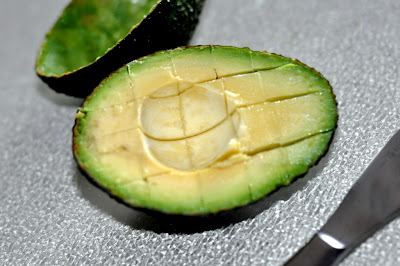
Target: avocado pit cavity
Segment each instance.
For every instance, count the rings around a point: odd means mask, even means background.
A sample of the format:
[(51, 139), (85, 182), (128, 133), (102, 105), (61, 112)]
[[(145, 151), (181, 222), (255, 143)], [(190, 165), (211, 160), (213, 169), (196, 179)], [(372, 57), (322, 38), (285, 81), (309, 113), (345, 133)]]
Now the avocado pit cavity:
[[(164, 97), (149, 97), (143, 103), (141, 109), (141, 120), (142, 130), (146, 137), (146, 143), (152, 155), (162, 163), (170, 167), (183, 170), (192, 170), (207, 167), (223, 156), (230, 152), (232, 148), (230, 144), (235, 137), (236, 133), (235, 126), (238, 127), (239, 114), (235, 112), (235, 105), (231, 99), (227, 98), (222, 90), (211, 89), (200, 85), (195, 85), (178, 94), (178, 88), (176, 88), (176, 94)], [(235, 116), (236, 126), (231, 116)], [(153, 95), (162, 95), (156, 91)]]

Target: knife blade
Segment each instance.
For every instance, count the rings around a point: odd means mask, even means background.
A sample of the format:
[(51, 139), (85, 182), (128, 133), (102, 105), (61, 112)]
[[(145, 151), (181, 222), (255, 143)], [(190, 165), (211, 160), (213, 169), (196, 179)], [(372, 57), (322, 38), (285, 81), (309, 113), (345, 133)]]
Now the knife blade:
[(318, 233), (285, 264), (286, 266), (301, 265), (336, 265), (352, 251), (356, 247), (382, 227), (400, 214), (400, 129), (395, 134), (384, 147), (366, 169), (350, 190), (338, 208)]

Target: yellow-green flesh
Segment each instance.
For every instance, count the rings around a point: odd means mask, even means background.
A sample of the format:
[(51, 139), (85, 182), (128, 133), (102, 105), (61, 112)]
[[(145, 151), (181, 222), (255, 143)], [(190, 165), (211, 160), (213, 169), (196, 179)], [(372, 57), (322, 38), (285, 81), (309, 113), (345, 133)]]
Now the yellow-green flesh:
[(243, 205), (261, 198), (279, 186), (288, 184), (295, 177), (304, 173), (326, 150), (336, 123), (336, 103), (329, 84), (316, 72), (282, 57), (238, 48), (205, 46), (164, 52), (131, 63), (103, 82), (87, 100), (77, 116), (74, 144), (76, 157), (82, 168), (99, 184), (130, 205), (149, 208), (168, 213), (191, 214), (210, 213)]
[(73, 0), (65, 10), (53, 28), (47, 35), (38, 62), (38, 72), (50, 76), (59, 76), (76, 70), (92, 63), (98, 58), (105, 54), (108, 50), (114, 46), (129, 33), (132, 28), (136, 26), (150, 12), (153, 7), (159, 0), (134, 0)]

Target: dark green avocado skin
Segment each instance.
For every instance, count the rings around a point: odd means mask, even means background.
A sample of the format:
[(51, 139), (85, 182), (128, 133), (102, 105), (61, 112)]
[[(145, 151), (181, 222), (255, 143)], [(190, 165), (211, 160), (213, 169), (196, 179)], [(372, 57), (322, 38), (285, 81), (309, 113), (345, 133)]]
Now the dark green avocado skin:
[(160, 50), (164, 50), (187, 45), (192, 35), (199, 18), (205, 0), (162, 0), (156, 7), (143, 21), (122, 40), (104, 55), (89, 65), (72, 72), (59, 77), (47, 76), (37, 73), (39, 77), (53, 89), (57, 92), (72, 96), (84, 98), (90, 94), (93, 90), (104, 78), (124, 65), (136, 59)]

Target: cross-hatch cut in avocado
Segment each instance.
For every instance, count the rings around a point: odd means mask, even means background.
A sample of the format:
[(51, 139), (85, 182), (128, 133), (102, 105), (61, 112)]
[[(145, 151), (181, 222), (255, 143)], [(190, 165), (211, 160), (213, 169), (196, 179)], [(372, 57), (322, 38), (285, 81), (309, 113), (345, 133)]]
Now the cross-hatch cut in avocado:
[(159, 50), (168, 49), (187, 44), (196, 24), (204, 0), (88, 0), (72, 0), (48, 34), (41, 48), (36, 67), (38, 75), (56, 91), (75, 96), (87, 96), (103, 78), (132, 60)]
[(147, 208), (167, 213), (192, 215), (218, 212), (247, 204), (261, 198), (280, 186), (289, 184), (293, 178), (306, 172), (326, 150), (336, 124), (337, 117), (336, 102), (329, 83), (317, 72), (294, 60), (263, 52), (254, 52), (244, 48), (213, 46), (200, 46), (166, 51), (134, 61), (122, 68), (107, 79), (89, 96), (78, 113), (74, 133), (74, 153), (81, 168), (99, 185), (131, 206)]

